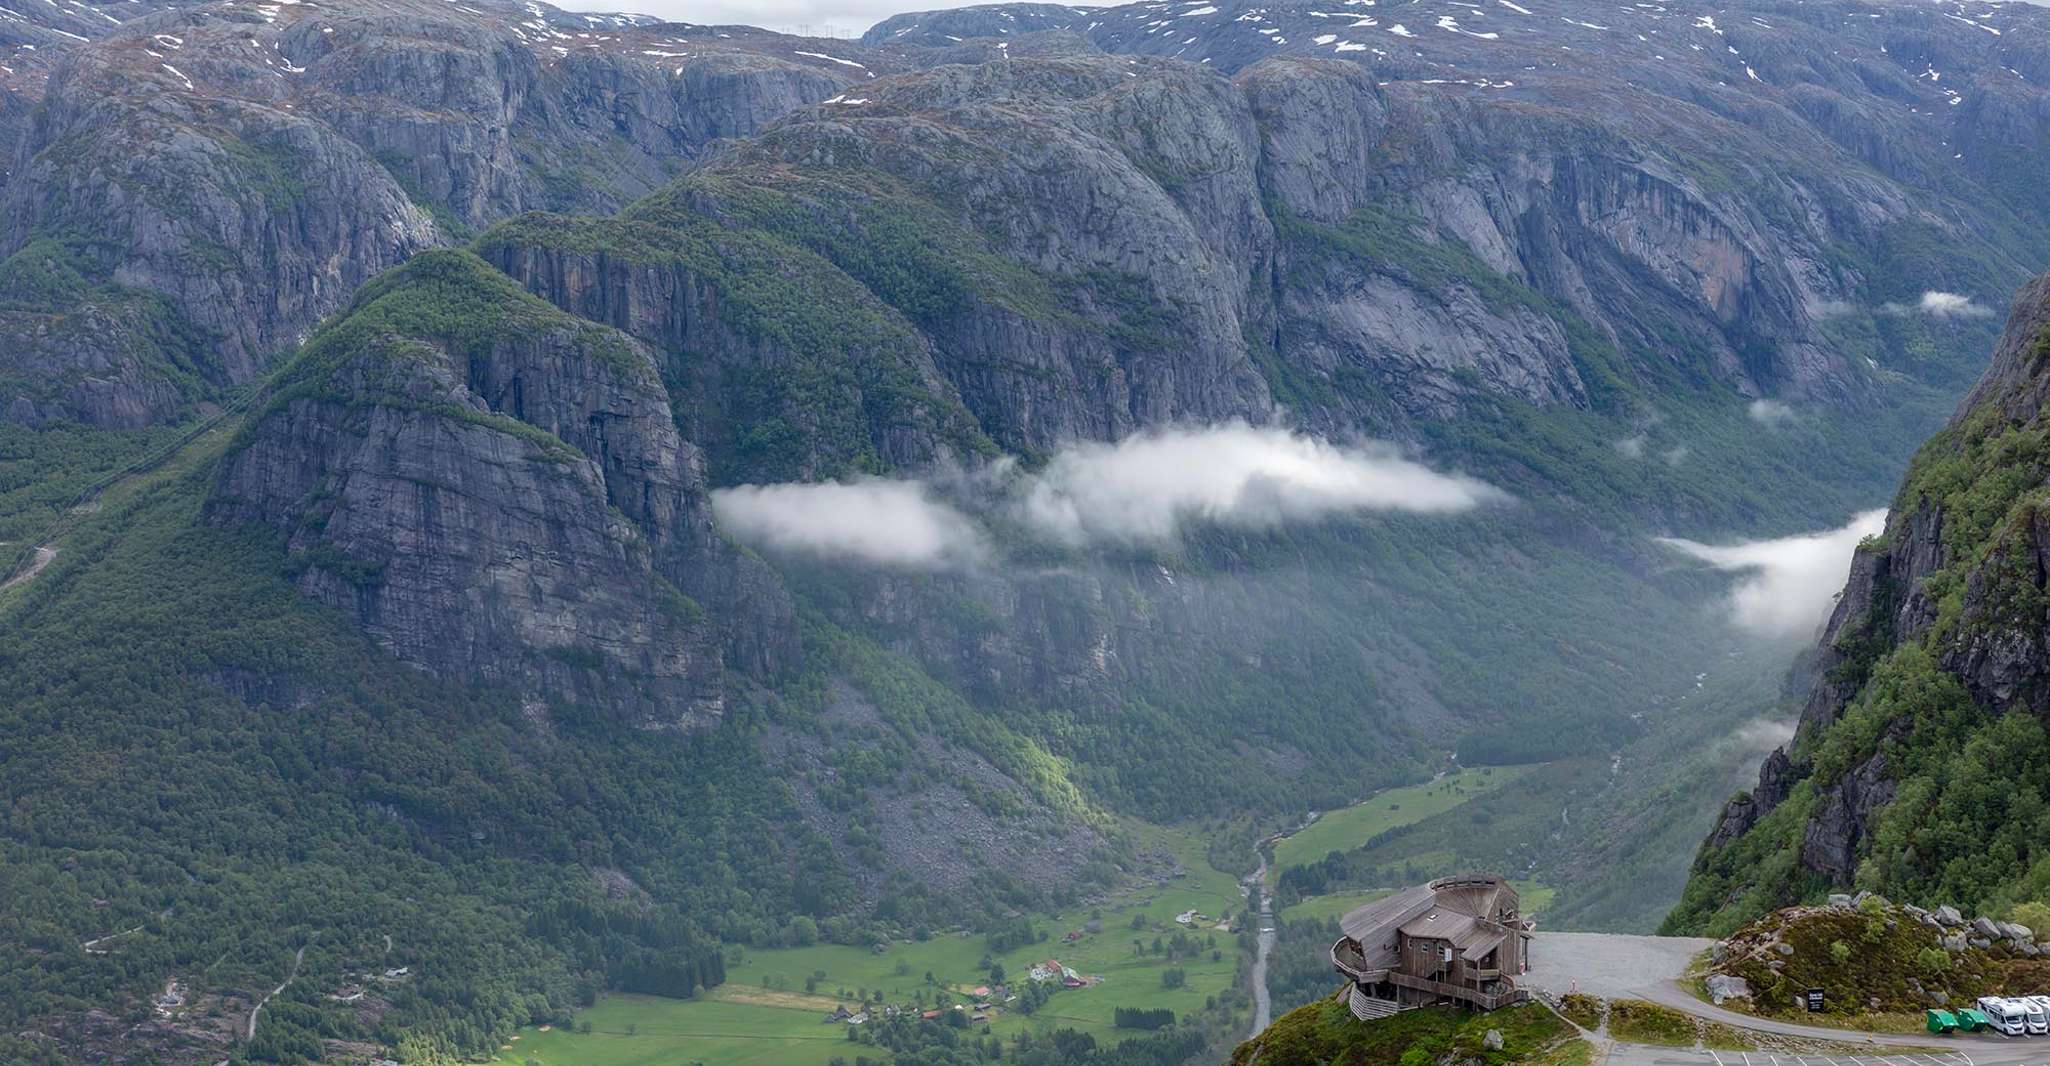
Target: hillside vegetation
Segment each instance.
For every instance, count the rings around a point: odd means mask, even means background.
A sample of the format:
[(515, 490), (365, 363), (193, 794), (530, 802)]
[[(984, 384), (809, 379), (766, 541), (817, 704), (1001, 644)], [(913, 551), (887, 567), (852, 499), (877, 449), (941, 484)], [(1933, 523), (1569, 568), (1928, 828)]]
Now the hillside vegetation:
[(2041, 487), (2050, 471), (2041, 400), (2050, 380), (2050, 282), (2040, 279), (2023, 293), (1985, 378), (1951, 425), (1925, 443), (1906, 473), (1883, 535), (1862, 544), (1820, 651), (1799, 731), (1791, 744), (1766, 760), (1757, 788), (1732, 800), (1696, 860), (1693, 876), (1666, 929), (1726, 932), (1776, 906), (1817, 899), (1832, 887), (1855, 886), (1931, 907), (1946, 904), (1989, 915), (2050, 896), (2050, 810), (2042, 799), (2050, 785), (2050, 737), (2039, 714), (2050, 666), (2042, 652), (2045, 623), (2042, 546), (2050, 542)]
[[(1489, 1013), (1472, 1013), (1452, 1008), (1426, 1008), (1402, 1012), (1392, 1017), (1364, 1023), (1353, 1017), (1339, 993), (1298, 1008), (1276, 1019), (1268, 1029), (1238, 1047), (1231, 1056), (1230, 1066), (1426, 1066), (1458, 1062), (1502, 1066), (1511, 1063), (1530, 1063), (1545, 1066), (1585, 1066), (1592, 1048), (1573, 1029), (1544, 1005), (1530, 1004)], [(1489, 1032), (1500, 1034), (1500, 1047), (1490, 1047)]]

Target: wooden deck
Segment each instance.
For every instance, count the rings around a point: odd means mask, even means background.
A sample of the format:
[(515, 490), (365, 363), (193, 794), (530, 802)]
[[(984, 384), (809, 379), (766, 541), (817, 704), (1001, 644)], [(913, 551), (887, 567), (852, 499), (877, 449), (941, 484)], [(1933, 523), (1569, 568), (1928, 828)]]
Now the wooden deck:
[(1532, 997), (1528, 991), (1512, 987), (1492, 994), (1467, 986), (1420, 978), (1389, 968), (1368, 968), (1362, 955), (1348, 938), (1340, 938), (1330, 948), (1330, 958), (1335, 968), (1353, 982), (1355, 993), (1361, 987), (1384, 983), (1417, 992), (1453, 1000), (1481, 1010), (1494, 1010), (1528, 1001)]

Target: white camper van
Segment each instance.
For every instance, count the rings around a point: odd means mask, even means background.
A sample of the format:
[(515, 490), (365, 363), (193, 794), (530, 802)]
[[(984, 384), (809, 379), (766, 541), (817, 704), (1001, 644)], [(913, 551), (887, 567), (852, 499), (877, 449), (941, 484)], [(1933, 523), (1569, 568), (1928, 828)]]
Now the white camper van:
[(2029, 1035), (2050, 1035), (2050, 1012), (2046, 1012), (2045, 1004), (2038, 1001), (2041, 997), (2016, 997), (2009, 1001), (2023, 1009), (2026, 1028)]
[(2038, 1034), (2050, 1034), (2050, 996), (2042, 995), (2031, 995), (2024, 998), (2034, 1010), (2042, 1013), (2044, 1024), (2042, 1028), (2037, 1028), (2034, 1023), (2033, 1014), (2031, 1018), (2031, 1032)]
[(1978, 1009), (1988, 1017), (1996, 1031), (2009, 1036), (2026, 1036), (2028, 1031), (2026, 1013), (2020, 1004), (2004, 997), (1984, 996), (1977, 1000)]

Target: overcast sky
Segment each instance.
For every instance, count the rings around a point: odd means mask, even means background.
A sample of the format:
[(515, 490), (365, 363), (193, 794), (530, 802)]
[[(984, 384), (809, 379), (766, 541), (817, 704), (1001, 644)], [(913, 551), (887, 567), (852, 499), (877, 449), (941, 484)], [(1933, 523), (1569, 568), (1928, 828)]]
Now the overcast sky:
[(875, 23), (898, 12), (969, 6), (960, 0), (559, 0), (557, 0), (552, 1), (568, 10), (642, 13), (672, 21), (702, 24), (734, 24), (751, 25), (786, 32), (801, 32), (817, 36), (856, 37)]

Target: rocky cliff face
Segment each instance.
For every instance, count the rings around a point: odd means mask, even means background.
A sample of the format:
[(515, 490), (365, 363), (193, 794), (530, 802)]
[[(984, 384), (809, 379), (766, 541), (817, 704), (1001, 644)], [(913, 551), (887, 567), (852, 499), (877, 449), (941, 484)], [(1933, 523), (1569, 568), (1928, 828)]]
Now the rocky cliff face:
[[(246, 381), (384, 266), (524, 210), (614, 212), (675, 176), (713, 144), (762, 132), (738, 157), (829, 183), (850, 161), (868, 159), (1003, 256), (1049, 276), (1038, 293), (924, 323), (963, 365), (955, 390), (1005, 447), (1119, 433), (1152, 422), (1264, 411), (1281, 388), (1331, 429), (1454, 418), (1480, 396), (1587, 407), (1620, 360), (1629, 375), (1710, 380), (1754, 396), (1865, 403), (1893, 372), (1926, 375), (1878, 309), (1939, 285), (1988, 298), (2017, 279), (2050, 207), (2008, 162), (2044, 137), (2039, 14), (2019, 9), (1955, 18), (1907, 7), (1874, 19), (1833, 5), (1792, 13), (1648, 13), (1634, 38), (1598, 19), (1450, 9), (1348, 19), (1305, 7), (1214, 5), (1163, 19), (1143, 4), (1092, 12), (1022, 4), (892, 18), (857, 45), (502, 4), (459, 6), (418, 1), (367, 8), (108, 5), (90, 31), (23, 23), (23, 35), (0, 120), (22, 130), (0, 211), (0, 255), (40, 237), (90, 237), (97, 281), (159, 294), (204, 343), (205, 382)], [(127, 424), (180, 411), (155, 360), (113, 342), (66, 366), (99, 365), (88, 388), (20, 388), (22, 417)], [(1846, 311), (1870, 334), (1844, 355)]]
[[(2043, 447), (2042, 399), (2050, 388), (2050, 276), (2024, 287), (1984, 377), (1962, 404), (1953, 423), (1923, 448), (1895, 502), (1884, 536), (1859, 547), (1847, 584), (1826, 629), (1796, 739), (1767, 758), (1756, 789), (1729, 802), (1700, 856), (1688, 899), (1671, 921), (1680, 926), (1723, 923), (1752, 907), (1790, 902), (1806, 879), (1840, 885), (1886, 878), (1908, 890), (1944, 883), (1948, 849), (1927, 839), (1899, 854), (1877, 853), (1875, 838), (1884, 822), (1913, 841), (1923, 818), (1964, 818), (1943, 789), (1963, 787), (1929, 769), (2001, 719), (2039, 720), (2050, 705), (2050, 646), (2041, 493), (2050, 473)], [(1791, 859), (1793, 880), (1778, 880), (1740, 867), (1774, 851)], [(1982, 870), (1975, 887), (1983, 893), (2014, 881), (2020, 869)], [(2027, 736), (2000, 757), (2035, 758)]]
[[(402, 4), (367, 7), (191, 5), (115, 6), (89, 38), (62, 29), (57, 44), (18, 52), (38, 65), (13, 72), (15, 93), (0, 100), (0, 130), (16, 130), (0, 200), (0, 256), (55, 238), (77, 251), (85, 282), (161, 298), (177, 329), (196, 338), (189, 375), (173, 374), (155, 348), (120, 331), (47, 360), (30, 358), (43, 318), (15, 324), (18, 354), (3, 365), (23, 382), (0, 405), (22, 422), (67, 418), (107, 427), (178, 418), (194, 398), (255, 377), (376, 273), (497, 219), (535, 207), (609, 212), (656, 187), (716, 139), (749, 135), (770, 119), (875, 75), (865, 64), (804, 47), (808, 41), (753, 33), (692, 40), (681, 26), (660, 32), (616, 16), (571, 16), (543, 6)], [(44, 316), (70, 313), (66, 306), (39, 303), (25, 309)]]
[(214, 522), (258, 522), (278, 530), (302, 593), (345, 611), (398, 658), (443, 676), (515, 685), (647, 726), (692, 725), (717, 715), (723, 695), (723, 651), (730, 642), (746, 648), (752, 665), (774, 670), (791, 651), (787, 635), (762, 645), (754, 619), (789, 620), (775, 595), (717, 599), (724, 627), (683, 589), (720, 596), (746, 567), (712, 536), (700, 454), (679, 436), (651, 352), (622, 334), (548, 309), (462, 252), (424, 255), (363, 294), (349, 315), (317, 336), (265, 413), (221, 468), (207, 514)]

